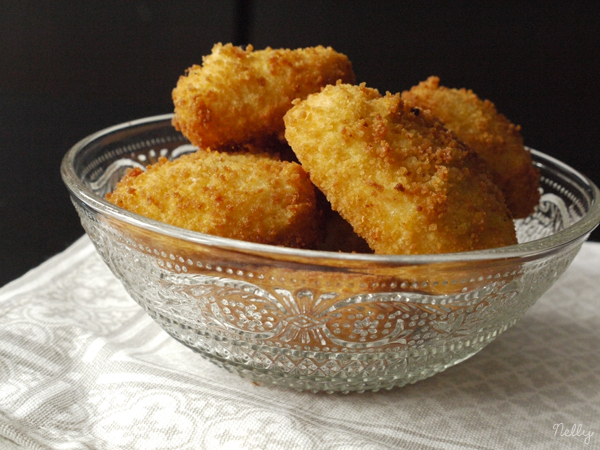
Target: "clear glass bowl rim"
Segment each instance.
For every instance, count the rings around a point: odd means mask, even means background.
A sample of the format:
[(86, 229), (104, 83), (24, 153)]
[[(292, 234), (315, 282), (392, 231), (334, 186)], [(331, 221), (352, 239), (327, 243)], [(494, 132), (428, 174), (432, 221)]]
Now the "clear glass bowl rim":
[(78, 156), (89, 145), (102, 138), (118, 131), (154, 123), (171, 121), (173, 113), (138, 119), (109, 127), (92, 134), (79, 141), (64, 156), (61, 165), (61, 175), (64, 183), (72, 195), (96, 212), (148, 231), (198, 244), (249, 254), (254, 254), (273, 259), (284, 258), (288, 260), (296, 257), (305, 262), (326, 265), (328, 260), (339, 263), (344, 261), (353, 262), (364, 262), (386, 265), (418, 265), (453, 262), (482, 261), (516, 258), (538, 258), (547, 253), (552, 253), (578, 240), (584, 240), (600, 221), (600, 189), (588, 178), (563, 162), (534, 149), (529, 149), (537, 158), (576, 179), (580, 186), (585, 188), (591, 198), (591, 205), (589, 210), (579, 221), (565, 229), (546, 237), (521, 244), (485, 250), (455, 253), (410, 255), (379, 255), (298, 249), (248, 242), (201, 233), (173, 226), (138, 215), (116, 206), (96, 194), (80, 180), (75, 171), (75, 162)]

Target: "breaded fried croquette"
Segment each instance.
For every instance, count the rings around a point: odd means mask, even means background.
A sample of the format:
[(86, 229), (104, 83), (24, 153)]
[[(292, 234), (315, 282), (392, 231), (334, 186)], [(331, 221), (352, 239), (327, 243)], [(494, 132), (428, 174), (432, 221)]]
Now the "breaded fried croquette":
[(470, 251), (516, 244), (515, 228), (500, 191), (490, 180), (482, 161), (428, 112), (410, 107), (402, 101), (399, 94), (381, 96), (376, 89), (339, 83), (335, 86), (329, 86), (295, 105), (285, 116), (286, 138), (313, 182), (326, 196), (333, 208), (345, 218), (377, 254), (425, 254)]
[(268, 48), (256, 51), (250, 46), (245, 49), (231, 45), (215, 44), (210, 55), (203, 57), (203, 66), (195, 65), (189, 68), (186, 75), (181, 76), (172, 94), (175, 107), (173, 125), (198, 147), (219, 147), (252, 141), (260, 142), (266, 137), (283, 135), (284, 128), (283, 117), (294, 99), (303, 98), (340, 79), (348, 83), (355, 82), (351, 63), (345, 55), (321, 46), (296, 50)]
[(299, 248), (314, 247), (319, 237), (319, 218), (315, 197), (315, 189), (299, 164), (276, 160), (267, 155), (243, 153), (229, 153), (200, 150), (171, 161), (163, 157), (155, 164), (149, 166), (145, 172), (138, 168), (130, 169), (126, 176), (120, 181), (114, 191), (106, 196), (107, 200), (118, 206), (140, 215), (169, 224), (199, 232), (253, 242)]
[(498, 113), (493, 103), (487, 100), (482, 100), (470, 90), (462, 89), (452, 89), (440, 86), (438, 77), (429, 77), (426, 81), (422, 82), (408, 91), (402, 93), (403, 100), (416, 107), (429, 110), (462, 140), (483, 158), (488, 166), (493, 180), (502, 190), (508, 207), (514, 218), (524, 218), (532, 213), (540, 198), (539, 187), (539, 171), (532, 163), (531, 154), (525, 149), (519, 126), (514, 125), (504, 116)]

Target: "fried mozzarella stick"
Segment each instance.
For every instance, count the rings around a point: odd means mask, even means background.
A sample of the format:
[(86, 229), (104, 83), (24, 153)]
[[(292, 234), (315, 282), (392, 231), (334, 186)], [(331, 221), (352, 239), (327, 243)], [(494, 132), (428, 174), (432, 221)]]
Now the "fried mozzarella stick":
[(305, 97), (340, 79), (348, 83), (354, 83), (354, 77), (351, 64), (345, 55), (335, 52), (332, 48), (318, 47), (294, 50), (269, 48), (256, 51), (250, 46), (245, 49), (231, 45), (215, 44), (210, 55), (203, 57), (203, 66), (195, 65), (189, 68), (186, 75), (181, 76), (172, 94), (175, 107), (173, 125), (195, 145), (202, 147), (221, 147), (251, 141), (260, 141), (266, 137), (283, 134), (284, 129), (283, 116), (292, 105), (292, 100)]
[(200, 150), (172, 161), (162, 158), (144, 171), (134, 168), (119, 182), (115, 190), (107, 195), (107, 200), (116, 205), (143, 216), (179, 227), (210, 234), (253, 242), (301, 248), (315, 246), (319, 231), (319, 223), (314, 187), (300, 165), (273, 159), (266, 155), (243, 153), (237, 154)]
[(525, 149), (519, 126), (515, 126), (504, 116), (498, 113), (493, 103), (487, 100), (482, 100), (470, 90), (462, 89), (452, 89), (439, 85), (439, 77), (429, 77), (426, 81), (422, 82), (408, 91), (402, 93), (402, 99), (416, 107), (430, 110), (432, 114), (438, 118), (464, 142), (480, 155), (488, 166), (493, 180), (501, 189), (508, 207), (514, 218), (524, 218), (532, 213), (540, 198), (539, 187), (539, 171), (533, 166), (530, 152)]
[(425, 254), (469, 251), (516, 244), (515, 228), (499, 189), (491, 182), (480, 159), (427, 112), (411, 108), (402, 101), (399, 94), (381, 96), (376, 89), (339, 83), (298, 102), (285, 116), (286, 138), (313, 182), (326, 196), (333, 208), (341, 214), (377, 254)]

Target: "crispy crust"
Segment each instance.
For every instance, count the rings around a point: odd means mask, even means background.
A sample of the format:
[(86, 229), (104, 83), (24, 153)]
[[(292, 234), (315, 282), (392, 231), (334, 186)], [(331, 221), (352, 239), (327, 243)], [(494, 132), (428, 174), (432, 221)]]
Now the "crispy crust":
[(112, 203), (140, 215), (183, 228), (220, 236), (260, 243), (302, 248), (315, 246), (319, 236), (319, 224), (314, 187), (299, 164), (275, 160), (268, 156), (245, 153), (228, 153), (200, 150), (193, 154), (182, 156), (172, 162), (162, 157), (159, 162), (148, 167), (145, 172), (139, 169), (131, 169), (106, 198)]
[(245, 49), (231, 45), (216, 44), (212, 50), (212, 54), (204, 57), (202, 66), (196, 65), (189, 68), (185, 76), (181, 76), (172, 94), (175, 107), (173, 125), (195, 145), (202, 147), (217, 147), (252, 141), (261, 141), (272, 136), (282, 135), (284, 130), (283, 117), (295, 98), (305, 98), (309, 93), (317, 92), (325, 85), (334, 83), (339, 79), (352, 84), (354, 79), (351, 63), (345, 55), (336, 52), (329, 47), (318, 47), (294, 50), (269, 48), (256, 51), (250, 46)]
[(502, 190), (508, 207), (514, 218), (524, 218), (532, 213), (540, 198), (539, 187), (539, 171), (533, 166), (531, 155), (524, 147), (519, 125), (512, 124), (505, 116), (498, 113), (493, 103), (487, 100), (482, 100), (470, 90), (462, 89), (450, 89), (439, 85), (439, 77), (430, 77), (410, 90), (402, 93), (403, 100), (417, 107), (430, 110), (433, 115), (437, 117), (464, 142), (467, 144), (483, 158), (488, 166), (493, 180)]
[(377, 254), (427, 254), (476, 250), (515, 244), (516, 239), (514, 226), (499, 189), (490, 181), (482, 161), (429, 113), (412, 108), (404, 103), (398, 94), (382, 96), (375, 89), (338, 83), (334, 86), (328, 86), (320, 93), (311, 95), (304, 101), (298, 101), (285, 117), (286, 137), (313, 182), (326, 195), (334, 210), (338, 211), (368, 243)]

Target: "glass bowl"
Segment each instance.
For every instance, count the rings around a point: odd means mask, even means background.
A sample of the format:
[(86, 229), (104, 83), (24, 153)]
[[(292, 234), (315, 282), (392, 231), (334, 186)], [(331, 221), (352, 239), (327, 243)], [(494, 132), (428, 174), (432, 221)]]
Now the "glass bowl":
[(534, 215), (516, 222), (519, 245), (483, 251), (435, 255), (375, 255), (302, 250), (251, 243), (189, 231), (144, 218), (110, 204), (104, 199), (129, 167), (144, 167), (162, 155), (172, 159), (196, 149), (171, 126), (171, 115), (162, 115), (117, 125), (83, 139), (68, 152), (62, 162), (61, 173), (84, 228), (100, 254), (134, 300), (171, 336), (223, 368), (259, 383), (313, 391), (344, 392), (387, 389), (424, 379), (473, 356), (515, 322), (562, 275), (600, 219), (599, 190), (592, 182), (563, 163), (532, 149), (533, 159), (541, 171), (542, 198)]

